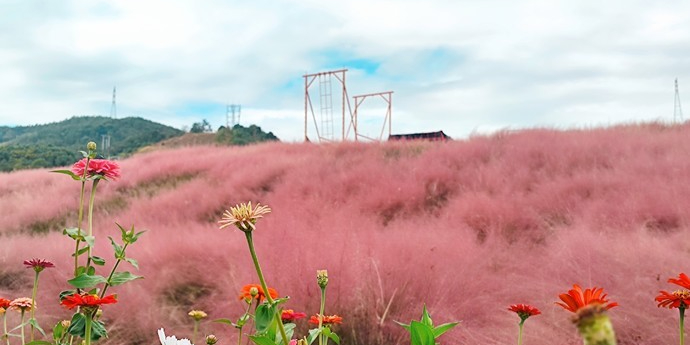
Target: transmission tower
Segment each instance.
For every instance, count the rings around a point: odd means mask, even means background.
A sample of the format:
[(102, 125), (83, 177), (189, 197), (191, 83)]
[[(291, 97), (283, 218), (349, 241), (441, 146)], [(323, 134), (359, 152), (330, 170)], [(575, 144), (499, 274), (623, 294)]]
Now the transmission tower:
[(102, 136), (101, 134), (102, 139), (101, 148), (101, 152), (103, 152), (105, 158), (110, 158), (109, 149), (110, 151), (111, 136), (107, 134), (103, 134)]
[(674, 115), (673, 119), (674, 123), (682, 122), (683, 121), (683, 117), (681, 103), (679, 93), (678, 80), (676, 77), (675, 82), (675, 88), (674, 109)]
[(114, 86), (113, 88), (112, 101), (110, 113), (110, 117), (116, 119), (117, 117), (116, 97), (116, 87)]
[(241, 110), (241, 105), (237, 104), (230, 104), (226, 106), (226, 126), (228, 129), (232, 129), (235, 125), (239, 124), (240, 120)]

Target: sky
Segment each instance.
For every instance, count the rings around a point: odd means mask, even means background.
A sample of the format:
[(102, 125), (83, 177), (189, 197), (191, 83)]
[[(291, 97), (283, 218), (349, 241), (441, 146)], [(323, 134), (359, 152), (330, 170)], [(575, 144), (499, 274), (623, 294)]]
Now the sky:
[[(76, 115), (111, 115), (113, 86), (116, 90), (117, 118), (137, 116), (182, 129), (205, 119), (215, 128), (227, 124), (227, 104), (241, 104), (240, 125), (254, 124), (286, 141), (302, 141), (305, 135), (305, 75), (344, 69), (349, 109), (355, 110), (354, 96), (393, 90), (389, 118), (386, 100), (379, 96), (365, 97), (358, 108), (357, 129), (361, 139), (387, 137), (389, 125), (392, 134), (440, 131), (458, 139), (494, 131), (541, 127), (564, 129), (614, 125), (621, 123), (674, 120), (674, 80), (678, 78), (681, 102), (690, 117), (690, 1), (584, 0), (573, 1), (359, 0), (339, 1), (317, 0), (195, 1), (179, 0), (100, 1), (0, 0), (0, 127), (58, 122)], [(346, 111), (346, 131), (342, 127), (342, 85), (338, 79), (316, 77), (308, 87), (312, 110), (307, 110), (307, 137), (326, 140), (354, 139), (351, 111)]]

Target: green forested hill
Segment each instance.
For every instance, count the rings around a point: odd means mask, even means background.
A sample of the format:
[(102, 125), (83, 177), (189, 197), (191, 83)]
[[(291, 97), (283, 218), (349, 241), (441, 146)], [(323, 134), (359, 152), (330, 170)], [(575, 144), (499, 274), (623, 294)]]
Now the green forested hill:
[[(100, 147), (103, 135), (110, 135), (110, 148), (107, 153), (109, 156), (120, 156), (132, 153), (141, 147), (152, 144), (171, 137), (182, 135), (182, 131), (177, 129), (137, 117), (132, 117), (117, 119), (99, 116), (81, 116), (71, 118), (60, 122), (40, 125), (9, 127), (0, 125), (0, 171), (8, 171), (29, 168), (52, 167), (70, 164), (79, 158), (78, 150), (84, 150), (84, 145), (90, 141), (95, 141)], [(102, 148), (100, 152), (106, 153)]]

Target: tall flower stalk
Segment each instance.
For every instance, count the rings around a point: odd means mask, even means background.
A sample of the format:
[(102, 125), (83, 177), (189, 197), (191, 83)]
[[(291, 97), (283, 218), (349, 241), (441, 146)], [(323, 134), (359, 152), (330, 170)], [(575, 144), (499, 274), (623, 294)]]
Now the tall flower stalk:
[[(36, 300), (39, 278), (39, 274), (46, 268), (53, 268), (54, 264), (45, 260), (41, 259), (33, 259), (29, 260), (26, 260), (22, 263), (28, 267), (26, 268), (32, 268), (35, 272), (33, 285), (32, 292), (31, 302), (34, 307), (36, 304)], [(35, 318), (35, 308), (31, 308), (30, 313), (30, 321), (31, 327), (30, 340), (33, 341), (34, 339), (34, 327), (38, 324)]]
[(193, 319), (194, 325), (193, 329), (192, 344), (196, 343), (197, 335), (199, 329), (199, 325), (201, 320), (207, 317), (207, 315), (204, 311), (198, 310), (193, 310), (188, 313), (188, 315)]
[[(225, 211), (219, 223), (220, 225), (220, 230), (228, 226), (234, 225), (245, 234), (246, 239), (255, 269), (257, 273), (261, 286), (264, 292), (269, 291), (262, 271), (258, 259), (253, 242), (252, 233), (256, 229), (255, 225), (257, 221), (265, 215), (272, 211), (268, 206), (257, 203), (254, 208), (250, 201), (246, 204), (242, 203)], [(268, 292), (265, 296), (269, 305), (272, 309), (283, 344), (287, 345), (289, 341), (283, 324), (281, 318), (281, 312), (279, 308), (275, 308), (275, 302)]]
[(522, 345), (523, 329), (524, 323), (529, 317), (541, 314), (541, 312), (536, 308), (529, 305), (523, 304), (516, 304), (510, 306), (507, 310), (517, 313), (521, 320), (519, 324), (518, 345)]
[[(321, 292), (321, 296), (319, 316), (319, 321), (318, 326), (321, 330), (323, 326), (323, 320), (325, 312), (326, 289), (328, 282), (328, 275), (327, 270), (317, 270), (317, 283), (319, 287)], [(326, 340), (322, 331), (319, 337), (319, 345), (323, 345)]]
[(3, 336), (1, 336), (5, 339), (6, 345), (9, 345), (9, 336), (7, 330), (7, 321), (6, 319), (7, 311), (10, 306), (11, 301), (7, 299), (1, 298), (0, 299), (0, 313), (2, 313), (3, 317)]
[(658, 302), (658, 307), (666, 307), (670, 309), (677, 308), (679, 311), (679, 340), (681, 345), (684, 345), (684, 321), (685, 311), (690, 305), (690, 279), (685, 273), (680, 273), (678, 278), (672, 278), (668, 279), (668, 282), (683, 287), (683, 289), (674, 291), (675, 292), (670, 293), (666, 291), (660, 291), (660, 294), (654, 299)]

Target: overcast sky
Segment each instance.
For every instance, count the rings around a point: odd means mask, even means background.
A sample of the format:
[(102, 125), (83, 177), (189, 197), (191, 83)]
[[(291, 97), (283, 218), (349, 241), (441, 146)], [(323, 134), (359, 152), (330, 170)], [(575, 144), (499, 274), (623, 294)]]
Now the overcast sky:
[[(675, 77), (679, 79), (681, 100), (690, 111), (690, 1), (532, 1), (462, 1), (351, 0), (197, 1), (151, 0), (132, 1), (0, 0), (0, 125), (25, 125), (60, 121), (75, 115), (110, 115), (113, 85), (117, 87), (117, 117), (138, 116), (179, 128), (207, 119), (214, 128), (226, 124), (226, 104), (242, 104), (241, 125), (255, 124), (287, 141), (301, 140), (304, 135), (304, 74), (347, 68), (346, 81), (349, 96), (393, 90), (392, 134), (441, 130), (455, 138), (497, 130), (535, 127), (574, 128), (653, 120), (673, 121)], [(377, 97), (365, 99), (360, 108), (359, 132), (376, 138), (384, 128), (385, 102)], [(328, 133), (327, 116), (321, 116), (319, 79), (309, 87), (315, 115), (308, 113), (309, 136), (320, 125), (322, 133)], [(341, 109), (339, 81), (332, 80), (334, 134), (340, 137)]]

